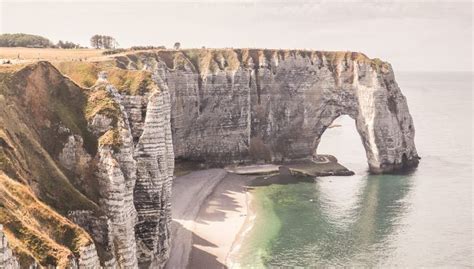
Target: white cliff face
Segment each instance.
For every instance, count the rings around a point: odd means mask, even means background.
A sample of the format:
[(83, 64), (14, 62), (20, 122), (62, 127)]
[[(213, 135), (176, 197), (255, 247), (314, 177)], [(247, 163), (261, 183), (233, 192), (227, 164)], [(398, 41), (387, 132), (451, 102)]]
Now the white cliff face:
[(137, 266), (136, 251), (136, 244), (134, 231), (134, 227), (136, 220), (136, 212), (133, 206), (133, 201), (127, 197), (133, 192), (127, 191), (126, 180), (119, 163), (113, 154), (111, 148), (103, 148), (99, 150), (99, 176), (102, 180), (100, 189), (102, 195), (101, 204), (109, 219), (108, 225), (109, 237), (108, 241), (111, 253), (115, 253), (114, 260), (118, 262), (124, 267), (133, 268)]
[[(170, 105), (169, 96), (165, 88), (160, 91), (152, 92), (147, 98), (146, 114), (143, 125), (137, 124), (132, 124), (138, 128), (144, 128), (141, 134), (137, 139), (135, 157), (137, 161), (137, 180), (134, 192), (134, 200), (138, 215), (138, 222), (136, 228), (136, 234), (139, 245), (138, 253), (140, 262), (141, 267), (159, 268), (165, 263), (169, 253), (169, 224), (171, 220), (170, 202), (171, 188), (174, 167), (174, 156), (172, 144), (170, 121)], [(132, 105), (128, 109), (133, 109)]]
[(108, 117), (105, 115), (100, 114), (96, 114), (93, 118), (91, 122), (89, 124), (90, 128), (94, 133), (96, 135), (102, 134), (109, 130), (111, 125), (112, 125), (112, 119)]
[(5, 269), (19, 269), (20, 267), (18, 260), (14, 256), (8, 244), (8, 241), (6, 237), (3, 232), (3, 227), (0, 223), (0, 268)]
[(77, 267), (81, 269), (94, 269), (99, 268), (101, 267), (99, 257), (98, 257), (96, 248), (94, 244), (92, 244), (87, 246), (80, 249), (80, 254), (79, 258), (77, 262)]
[(66, 169), (80, 173), (83, 167), (87, 165), (91, 160), (90, 155), (85, 151), (82, 137), (78, 135), (70, 135), (67, 142), (58, 157), (59, 161)]
[[(89, 212), (74, 212), (68, 217), (88, 231), (98, 244), (102, 245), (106, 253), (102, 259), (105, 268), (161, 268), (169, 255), (169, 224), (171, 220), (170, 202), (172, 177), (174, 168), (174, 156), (172, 144), (170, 120), (170, 99), (166, 89), (156, 88), (145, 96), (137, 96), (121, 95), (107, 80), (106, 74), (101, 73), (100, 83), (106, 84), (106, 89), (119, 106), (120, 114), (114, 127), (114, 121), (105, 115), (96, 114), (89, 123), (89, 127), (93, 133), (100, 137), (111, 131), (117, 132), (119, 143), (113, 145), (100, 143), (96, 157), (98, 170), (96, 175), (100, 184), (100, 205), (106, 215), (105, 219), (98, 219)], [(65, 146), (59, 158), (65, 167), (74, 166), (69, 164), (76, 155), (75, 144), (69, 141)]]
[[(347, 115), (353, 118), (364, 145), (370, 170), (374, 173), (383, 173), (417, 166), (418, 158), (414, 143), (414, 129), (405, 98), (396, 84), (391, 66), (378, 60), (371, 60), (359, 53), (332, 53), (300, 51), (249, 50), (246, 57), (244, 50), (208, 50), (211, 55), (206, 62), (195, 60), (195, 51), (174, 52), (175, 62), (171, 65), (161, 53), (144, 53), (130, 59), (120, 59), (120, 64), (129, 67), (146, 66), (156, 70), (161, 80), (165, 81), (171, 96), (171, 119), (175, 153), (178, 157), (220, 164), (232, 162), (273, 162), (306, 157), (317, 154), (317, 147), (324, 131), (338, 116)], [(181, 65), (177, 64), (177, 53), (184, 59)], [(231, 56), (222, 57), (224, 52)]]

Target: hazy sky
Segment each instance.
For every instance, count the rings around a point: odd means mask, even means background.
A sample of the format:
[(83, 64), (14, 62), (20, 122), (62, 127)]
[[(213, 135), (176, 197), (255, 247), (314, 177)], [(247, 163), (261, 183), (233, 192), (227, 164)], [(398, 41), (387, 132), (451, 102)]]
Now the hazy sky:
[(302, 48), (322, 50), (346, 50), (363, 52), (372, 58), (376, 57), (391, 62), (396, 70), (409, 71), (472, 71), (473, 23), (473, 5), (471, 1), (453, 2), (369, 1), (257, 1), (144, 1), (14, 1), (0, 0), (0, 32), (5, 33), (20, 32), (43, 35), (56, 42), (60, 39), (88, 45), (90, 36), (97, 33), (109, 34), (115, 37), (123, 48), (135, 45), (165, 45), (170, 48), (175, 41), (180, 41), (183, 47), (250, 47), (273, 48)]

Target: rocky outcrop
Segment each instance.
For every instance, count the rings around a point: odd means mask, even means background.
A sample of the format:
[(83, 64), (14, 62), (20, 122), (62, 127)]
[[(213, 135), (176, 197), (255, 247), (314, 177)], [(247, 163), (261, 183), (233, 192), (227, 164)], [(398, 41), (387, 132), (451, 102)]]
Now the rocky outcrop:
[(166, 91), (159, 93), (153, 93), (147, 98), (149, 99), (142, 135), (138, 138), (138, 142), (136, 147), (137, 171), (137, 181), (134, 192), (135, 204), (138, 214), (138, 223), (136, 227), (137, 240), (141, 243), (139, 253), (141, 265), (145, 267), (158, 268), (162, 266), (169, 255), (169, 224), (171, 220), (170, 198), (171, 196), (171, 185), (174, 167), (174, 157), (172, 143), (170, 121), (170, 108), (169, 97)]
[[(174, 161), (170, 123), (170, 103), (166, 88), (160, 90), (156, 85), (142, 96), (134, 96), (121, 93), (111, 84), (107, 80), (106, 74), (101, 73), (97, 85), (92, 90), (105, 90), (114, 103), (116, 111), (111, 114), (109, 110), (99, 110), (92, 118), (89, 126), (92, 132), (99, 136), (99, 146), (97, 156), (98, 177), (100, 182), (100, 204), (106, 213), (108, 221), (105, 228), (101, 224), (102, 232), (95, 232), (106, 243), (105, 247), (107, 254), (105, 264), (111, 267), (117, 266), (121, 268), (161, 268), (169, 255), (169, 230), (168, 226), (171, 216), (169, 199), (170, 195)], [(93, 228), (90, 233), (94, 234)]]
[[(118, 264), (126, 268), (135, 268), (139, 265), (144, 268), (160, 268), (166, 260), (169, 254), (169, 229), (168, 225), (171, 219), (170, 204), (171, 184), (174, 167), (174, 156), (172, 144), (170, 121), (170, 104), (169, 95), (166, 87), (162, 88), (154, 87), (148, 92), (142, 96), (137, 96), (122, 94), (112, 85), (107, 83), (106, 79), (102, 73), (101, 83), (106, 83), (106, 89), (119, 106), (120, 113), (117, 122), (119, 141), (116, 152), (111, 145), (102, 146), (99, 139), (99, 163), (102, 195), (106, 211), (110, 215), (111, 225), (109, 230), (114, 238), (110, 241), (116, 242), (114, 248), (119, 255)], [(109, 126), (103, 135), (113, 130), (114, 126)], [(96, 132), (104, 132), (102, 125)], [(94, 119), (102, 114), (98, 113)]]
[(175, 153), (177, 157), (220, 164), (234, 162), (279, 162), (316, 155), (320, 139), (326, 128), (339, 116), (348, 115), (354, 119), (365, 149), (370, 170), (374, 173), (388, 173), (413, 167), (419, 162), (414, 143), (414, 126), (404, 97), (395, 81), (393, 70), (389, 64), (376, 59), (370, 59), (361, 53), (269, 50), (204, 50), (165, 51), (135, 54), (131, 57), (117, 57), (119, 66), (132, 69), (153, 68), (169, 88), (172, 102), (171, 119)]
[(5, 269), (19, 269), (20, 267), (19, 263), (16, 257), (14, 257), (11, 249), (9, 248), (8, 241), (3, 232), (3, 225), (0, 224), (0, 268)]
[[(53, 208), (68, 218), (60, 217), (62, 222), (45, 225), (44, 216), (32, 211), (30, 216), (27, 209), (11, 203), (12, 196), (0, 196), (0, 223), (7, 224), (8, 235), (17, 242), (12, 251), (25, 261), (20, 265), (26, 267), (36, 261), (41, 265), (74, 268), (161, 268), (169, 255), (170, 195), (174, 164), (170, 122), (170, 101), (166, 86), (162, 89), (147, 75), (137, 72), (140, 89), (142, 80), (149, 78), (143, 86), (146, 91), (143, 95), (135, 95), (117, 88), (107, 80), (107, 73), (101, 72), (97, 83), (89, 89), (81, 89), (64, 77), (50, 63), (39, 63), (27, 67), (28, 71), (21, 75), (21, 79), (34, 86), (11, 83), (2, 86), (0, 93), (13, 94), (7, 97), (10, 104), (23, 103), (35, 93), (41, 96), (30, 100), (35, 103), (23, 111), (19, 110), (22, 106), (2, 106), (5, 117), (0, 116), (1, 127), (0, 134), (0, 168), (14, 179), (0, 177), (0, 193), (9, 193), (15, 187), (29, 194), (36, 203), (35, 196), (50, 198)], [(34, 159), (24, 161), (22, 153), (29, 145), (24, 140), (8, 138), (14, 133), (24, 135), (43, 155), (28, 154)], [(47, 169), (51, 176), (57, 171), (59, 179), (45, 177), (42, 169)], [(35, 222), (26, 224), (22, 217), (22, 212)], [(65, 230), (64, 235), (68, 240), (61, 238), (65, 225), (72, 226), (73, 231)], [(20, 77), (21, 70), (17, 73), (9, 74), (13, 80)], [(34, 231), (41, 231), (39, 239), (34, 235)], [(75, 98), (68, 96), (63, 92), (70, 92)], [(37, 249), (37, 244), (46, 244)], [(61, 184), (53, 184), (60, 179)], [(21, 201), (22, 197), (13, 197)], [(26, 236), (34, 237), (31, 241)]]

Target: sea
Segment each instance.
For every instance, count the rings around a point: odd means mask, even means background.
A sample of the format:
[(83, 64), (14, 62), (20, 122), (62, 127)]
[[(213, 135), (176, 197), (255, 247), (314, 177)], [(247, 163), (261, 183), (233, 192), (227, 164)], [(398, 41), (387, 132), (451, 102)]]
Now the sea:
[(343, 177), (321, 177), (312, 182), (301, 182), (292, 184), (258, 187), (252, 190), (252, 208), (256, 213), (250, 230), (244, 234), (239, 249), (230, 257), (233, 268), (312, 267), (462, 267), (474, 267), (473, 252), (473, 151), (472, 146), (473, 102), (473, 73), (447, 72), (442, 73), (426, 72), (396, 73), (396, 79), (407, 100), (416, 131), (415, 143), (421, 159), (417, 170), (405, 175), (370, 175), (364, 150), (353, 119), (344, 115), (334, 121), (341, 127), (326, 129), (317, 153), (337, 156), (339, 162), (355, 172), (355, 176)]

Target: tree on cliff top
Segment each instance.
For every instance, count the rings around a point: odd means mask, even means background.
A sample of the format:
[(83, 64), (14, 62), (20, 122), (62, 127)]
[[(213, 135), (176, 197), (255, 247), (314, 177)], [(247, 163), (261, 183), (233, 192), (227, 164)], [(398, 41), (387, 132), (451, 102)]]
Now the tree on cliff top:
[(179, 50), (181, 46), (181, 43), (180, 42), (176, 42), (174, 45), (174, 49), (177, 50)]
[(92, 36), (90, 40), (91, 46), (97, 49), (103, 48), (104, 49), (109, 49), (116, 48), (117, 45), (118, 47), (118, 43), (113, 37), (105, 35), (101, 35), (95, 34), (97, 35)]
[(57, 44), (56, 45), (58, 48), (69, 49), (81, 48), (82, 47), (78, 44), (72, 42), (59, 40)]
[(50, 40), (46, 38), (41, 36), (21, 33), (17, 33), (13, 34), (0, 34), (0, 47), (22, 47), (41, 48), (45, 48), (54, 47), (54, 44)]

